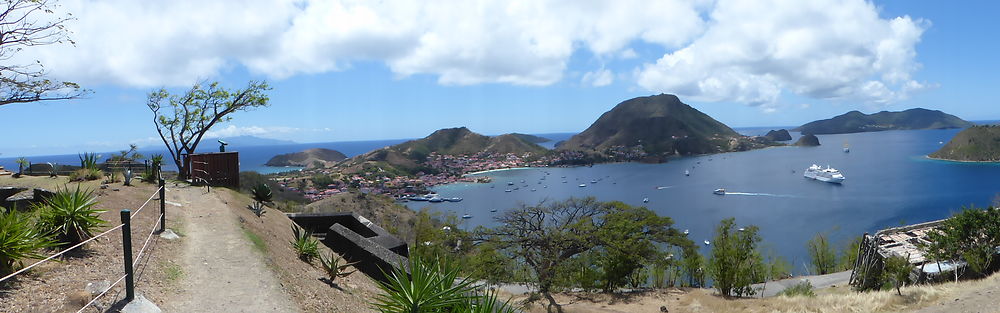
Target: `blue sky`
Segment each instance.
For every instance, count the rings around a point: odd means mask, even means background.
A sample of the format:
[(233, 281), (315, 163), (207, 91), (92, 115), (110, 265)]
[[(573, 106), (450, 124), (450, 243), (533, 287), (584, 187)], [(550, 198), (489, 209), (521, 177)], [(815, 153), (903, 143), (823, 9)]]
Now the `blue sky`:
[(204, 6), (198, 1), (77, 1), (60, 1), (61, 9), (78, 17), (69, 26), (76, 44), (40, 47), (22, 52), (15, 61), (40, 59), (54, 78), (75, 81), (94, 91), (86, 99), (0, 106), (5, 121), (0, 128), (7, 135), (0, 147), (3, 156), (119, 150), (134, 142), (144, 146), (160, 145), (146, 103), (146, 93), (161, 86), (178, 93), (198, 80), (219, 81), (228, 88), (241, 88), (250, 79), (267, 80), (272, 86), (270, 107), (234, 115), (234, 121), (214, 128), (219, 136), (247, 135), (304, 142), (315, 142), (422, 137), (439, 128), (465, 126), (483, 134), (579, 132), (619, 102), (638, 96), (668, 92), (730, 126), (794, 126), (857, 109), (866, 112), (920, 107), (943, 110), (969, 120), (999, 120), (991, 92), (1000, 86), (995, 23), (993, 2), (885, 1), (623, 1), (590, 3), (543, 1), (468, 1), (459, 6), (437, 1), (374, 4), (364, 1), (219, 1)]

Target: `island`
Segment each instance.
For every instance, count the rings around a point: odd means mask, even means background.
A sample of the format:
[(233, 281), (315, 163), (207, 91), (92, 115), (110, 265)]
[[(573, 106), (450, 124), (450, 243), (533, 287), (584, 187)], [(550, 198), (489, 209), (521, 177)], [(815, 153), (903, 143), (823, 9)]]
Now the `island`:
[(788, 141), (793, 139), (787, 129), (782, 129), (778, 130), (771, 130), (763, 136), (773, 141)]
[(579, 151), (596, 155), (597, 159), (616, 161), (664, 161), (667, 157), (716, 153), (749, 150), (778, 144), (767, 138), (760, 136), (742, 136), (728, 126), (684, 103), (675, 95), (661, 94), (659, 95), (633, 98), (620, 103), (597, 119), (590, 127), (559, 145), (557, 150), (566, 151)]
[(819, 141), (818, 137), (812, 134), (806, 134), (799, 138), (800, 139), (793, 144), (796, 146), (808, 146), (808, 147), (821, 145)]
[(952, 139), (938, 150), (929, 155), (930, 158), (956, 161), (971, 162), (1000, 162), (1000, 126), (994, 125), (984, 125), (971, 127), (964, 130), (955, 135)]
[(339, 151), (321, 148), (314, 148), (298, 152), (286, 154), (281, 154), (273, 157), (264, 164), (267, 166), (278, 167), (291, 166), (311, 168), (326, 167), (331, 166), (347, 158), (344, 154)]
[(899, 112), (892, 112), (884, 111), (872, 114), (865, 114), (858, 111), (852, 111), (829, 119), (813, 121), (792, 130), (805, 134), (836, 134), (896, 130), (941, 129), (964, 128), (974, 126), (975, 124), (949, 114), (936, 110), (931, 110), (920, 108), (915, 108)]

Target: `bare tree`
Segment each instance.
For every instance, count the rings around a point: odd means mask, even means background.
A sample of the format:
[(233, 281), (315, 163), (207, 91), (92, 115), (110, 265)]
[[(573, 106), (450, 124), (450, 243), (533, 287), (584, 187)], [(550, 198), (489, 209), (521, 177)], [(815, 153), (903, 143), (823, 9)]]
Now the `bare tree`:
[(42, 63), (38, 60), (25, 64), (11, 64), (17, 54), (29, 47), (63, 43), (72, 43), (64, 24), (72, 19), (71, 15), (57, 16), (54, 10), (57, 6), (48, 0), (9, 0), (0, 5), (0, 78), (0, 106), (15, 103), (22, 103), (53, 100), (77, 99), (89, 92), (73, 82), (57, 81), (49, 79)]
[(245, 89), (229, 91), (218, 86), (217, 81), (204, 88), (200, 82), (183, 94), (173, 95), (162, 88), (149, 94), (147, 104), (153, 113), (153, 121), (160, 136), (180, 172), (179, 179), (186, 179), (189, 170), (188, 165), (183, 162), (183, 155), (194, 153), (203, 136), (216, 124), (231, 120), (229, 114), (239, 111), (246, 111), (259, 107), (268, 106), (269, 97), (264, 92), (271, 89), (266, 82), (251, 81)]

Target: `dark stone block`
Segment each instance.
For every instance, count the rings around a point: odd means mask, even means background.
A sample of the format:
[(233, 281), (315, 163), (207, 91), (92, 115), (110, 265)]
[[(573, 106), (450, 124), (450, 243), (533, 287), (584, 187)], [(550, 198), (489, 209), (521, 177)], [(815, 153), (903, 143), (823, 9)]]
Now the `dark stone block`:
[(334, 213), (302, 214), (288, 213), (287, 216), (297, 224), (315, 234), (326, 234), (322, 242), (334, 251), (343, 256), (350, 262), (359, 262), (354, 266), (370, 277), (382, 281), (386, 281), (386, 274), (391, 273), (394, 266), (402, 265), (408, 273), (408, 248), (407, 244), (389, 233), (384, 229), (361, 216), (353, 213)]

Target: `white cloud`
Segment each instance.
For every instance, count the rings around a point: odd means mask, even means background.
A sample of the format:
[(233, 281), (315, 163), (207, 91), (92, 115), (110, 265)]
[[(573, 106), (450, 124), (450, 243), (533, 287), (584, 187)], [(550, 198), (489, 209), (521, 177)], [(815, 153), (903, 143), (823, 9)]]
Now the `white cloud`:
[(399, 79), (415, 75), (430, 75), (446, 86), (492, 83), (544, 86), (563, 80), (572, 56), (583, 50), (602, 62), (600, 68), (570, 70), (584, 73), (585, 83), (600, 87), (615, 81), (611, 71), (604, 68), (604, 63), (636, 58), (635, 42), (668, 50), (659, 60), (647, 60), (627, 78), (648, 91), (673, 93), (706, 101), (735, 101), (758, 105), (776, 102), (784, 91), (817, 99), (856, 99), (876, 104), (896, 101), (928, 86), (911, 78), (918, 69), (915, 47), (929, 23), (908, 17), (882, 18), (874, 5), (864, 0), (756, 0), (570, 1), (559, 0), (379, 1), (351, 0), (147, 0), (63, 0), (61, 9), (79, 18), (68, 25), (77, 44), (34, 47), (19, 55), (19, 61), (41, 60), (54, 76), (88, 85), (107, 84), (137, 87), (186, 86), (200, 79), (215, 78), (226, 71), (242, 68), (277, 80), (297, 75), (349, 70), (353, 61), (383, 62)]
[(275, 138), (283, 134), (292, 134), (303, 130), (299, 128), (278, 126), (239, 126), (230, 124), (225, 127), (211, 130), (205, 133), (205, 138), (220, 138), (242, 136), (253, 136), (269, 138)]
[(721, 0), (710, 14), (709, 27), (705, 34), (683, 48), (666, 54), (654, 63), (646, 64), (639, 73), (638, 84), (651, 91), (671, 92), (705, 101), (735, 101), (757, 105), (775, 103), (783, 90), (818, 99), (848, 99), (876, 103), (887, 103), (907, 98), (910, 93), (925, 88), (910, 76), (920, 66), (915, 60), (915, 47), (928, 23), (905, 16), (888, 19), (879, 18), (875, 5), (862, 0), (836, 1), (832, 0), (814, 1), (780, 0), (746, 1)]
[(613, 82), (614, 78), (614, 74), (609, 70), (605, 69), (601, 69), (593, 72), (588, 72), (584, 74), (581, 81), (585, 84), (596, 87), (600, 87), (609, 85)]

